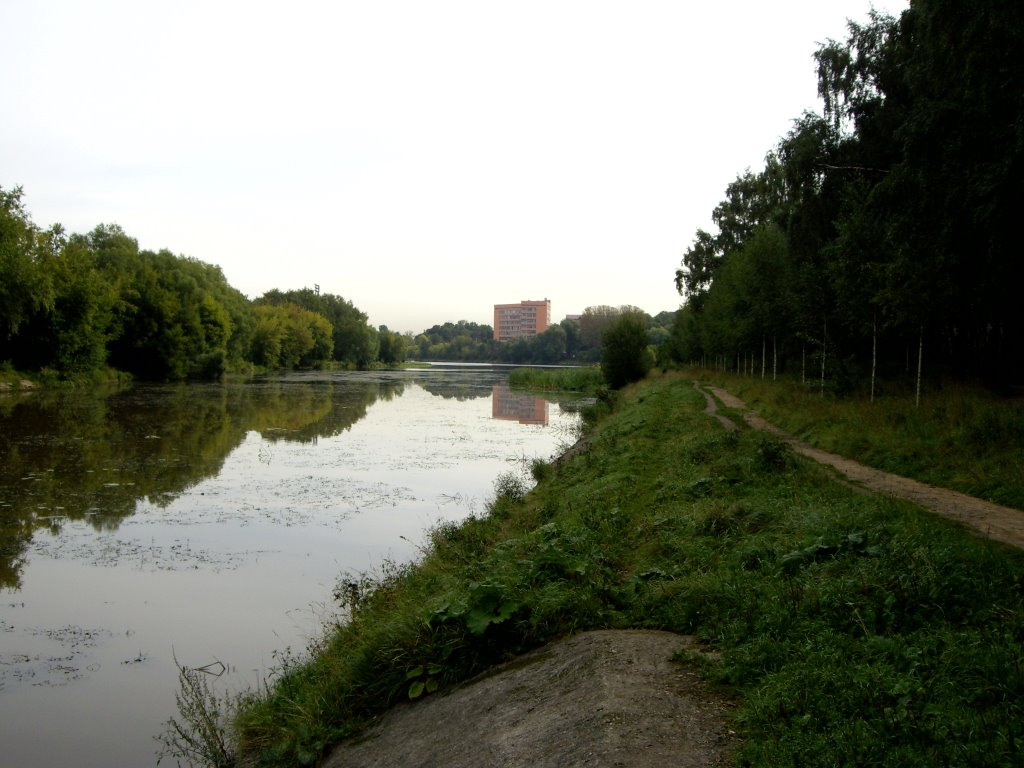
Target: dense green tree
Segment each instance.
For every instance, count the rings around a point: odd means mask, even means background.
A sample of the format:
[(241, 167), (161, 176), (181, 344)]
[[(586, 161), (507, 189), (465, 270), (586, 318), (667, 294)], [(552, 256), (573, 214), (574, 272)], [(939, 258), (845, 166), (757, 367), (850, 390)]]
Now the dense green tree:
[(424, 331), (417, 343), (420, 359), (472, 361), (492, 361), (505, 358), (499, 344), (493, 340), (493, 330), (491, 326), (463, 320), (433, 326)]
[[(113, 293), (97, 271), (89, 253), (68, 243), (62, 227), (56, 225), (45, 231), (39, 231), (28, 220), (23, 211), (21, 253), (28, 259), (14, 265), (8, 260), (0, 278), (5, 288), (20, 286), (19, 290), (31, 291), (24, 278), (26, 269), (31, 269), (47, 299), (28, 300), (28, 293), (20, 299), (2, 298), (10, 301), (8, 318), (18, 314), (17, 322), (8, 324), (8, 333), (0, 338), (0, 356), (23, 370), (51, 369), (69, 374), (102, 368), (106, 361), (106, 343), (109, 333)], [(0, 226), (10, 234), (12, 221)]]
[[(33, 315), (52, 306), (53, 290), (50, 277), (41, 267), (39, 260), (39, 233), (22, 205), (22, 190), (19, 186), (7, 192), (0, 186), (0, 345), (7, 343)], [(4, 356), (5, 346), (0, 346), (0, 359)]]
[(631, 382), (639, 380), (646, 376), (653, 364), (653, 356), (648, 348), (647, 317), (645, 313), (631, 309), (619, 314), (607, 327), (602, 338), (602, 354), (601, 365), (604, 378), (610, 387), (617, 389)]
[(281, 292), (277, 289), (266, 292), (257, 303), (278, 305), (289, 303), (321, 315), (331, 324), (333, 331), (333, 356), (335, 360), (354, 367), (365, 368), (377, 361), (379, 346), (377, 330), (368, 324), (368, 316), (343, 297), (328, 293), (322, 294), (308, 288)]
[[(687, 364), (708, 364), (709, 358), (702, 342), (700, 320), (692, 303), (687, 302), (676, 312), (671, 326), (669, 339), (661, 350), (658, 363), (666, 366), (674, 362), (681, 362)], [(715, 358), (710, 358), (712, 367), (716, 364)]]
[(254, 306), (255, 322), (252, 346), (253, 361), (258, 365), (268, 368), (293, 368), (313, 366), (331, 359), (333, 339), (332, 329), (329, 322), (321, 315), (289, 302), (275, 304), (265, 303)]
[(537, 335), (532, 341), (533, 353), (533, 361), (542, 364), (553, 364), (564, 360), (566, 356), (567, 344), (566, 332), (562, 326), (556, 324)]
[[(1024, 324), (1015, 295), (1024, 273), (1015, 236), (1018, 201), (1024, 197), (1024, 62), (1017, 49), (1024, 30), (1024, 5), (1006, 0), (986, 3), (918, 0), (897, 20), (872, 11), (865, 24), (850, 23), (845, 41), (827, 41), (815, 54), (823, 112), (801, 115), (770, 157), (764, 174), (739, 176), (712, 215), (718, 232), (699, 231), (676, 274), (676, 286), (686, 298), (686, 311), (678, 314), (671, 345), (675, 354), (707, 353), (728, 345), (752, 346), (761, 327), (769, 329), (784, 352), (807, 354), (837, 381), (849, 372), (909, 370), (910, 349), (925, 353), (932, 373), (1006, 381), (1024, 376), (1024, 348), (1018, 343)], [(766, 224), (778, 228), (769, 249), (764, 241)]]
[(772, 151), (766, 157), (765, 169), (755, 175), (748, 169), (727, 186), (725, 199), (712, 211), (712, 220), (718, 229), (716, 235), (699, 228), (693, 243), (684, 254), (681, 266), (676, 272), (675, 282), (678, 291), (699, 307), (705, 299), (707, 292), (726, 256), (741, 247), (760, 225), (781, 221), (786, 209), (786, 190), (782, 165), (777, 155)]
[(53, 286), (53, 303), (49, 310), (38, 314), (25, 335), (29, 343), (22, 358), (30, 369), (50, 367), (65, 373), (80, 373), (104, 368), (107, 361), (107, 345), (110, 340), (114, 308), (117, 298), (114, 288), (98, 269), (92, 253), (80, 239), (66, 240), (58, 226), (49, 232), (52, 245), (44, 259), (44, 267), (51, 277)]
[(166, 252), (139, 251), (137, 242), (116, 225), (100, 225), (87, 235), (66, 236), (60, 224), (40, 232), (23, 211), (19, 191), (2, 194), (3, 213), (0, 217), (0, 257), (4, 258), (0, 292), (13, 291), (17, 296), (3, 298), (3, 331), (0, 354), (25, 370), (52, 369), (68, 375), (99, 369), (108, 364), (144, 378), (177, 378), (220, 375), (232, 359), (237, 365), (248, 356), (249, 302), (228, 285), (218, 268)]
[(381, 325), (378, 330), (379, 348), (378, 357), (381, 363), (391, 365), (405, 361), (407, 347), (409, 343), (407, 337), (397, 332), (390, 331), (386, 325)]
[(228, 286), (219, 268), (193, 259), (178, 256), (165, 249), (158, 252), (138, 249), (137, 242), (115, 225), (100, 225), (77, 244), (89, 247), (106, 279), (117, 291), (111, 340), (108, 346), (110, 365), (145, 378), (180, 379), (190, 376), (215, 377), (224, 371), (230, 355), (242, 353), (240, 346), (232, 341), (236, 331), (248, 331), (249, 323), (240, 305), (244, 298)]
[(602, 344), (602, 338), (605, 331), (609, 326), (621, 313), (619, 308), (606, 305), (587, 306), (579, 319), (581, 344), (581, 349), (600, 349)]
[(506, 362), (520, 364), (524, 364), (532, 362), (534, 353), (530, 338), (519, 337), (506, 342), (503, 346), (501, 352), (501, 359)]
[(566, 345), (565, 358), (569, 360), (575, 359), (581, 348), (582, 342), (580, 320), (566, 317), (559, 324), (565, 333)]

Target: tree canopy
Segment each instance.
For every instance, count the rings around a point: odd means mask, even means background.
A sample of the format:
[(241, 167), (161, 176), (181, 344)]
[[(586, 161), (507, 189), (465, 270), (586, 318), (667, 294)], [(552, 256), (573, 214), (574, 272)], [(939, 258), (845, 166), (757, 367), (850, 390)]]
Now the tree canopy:
[[(87, 234), (67, 235), (59, 224), (44, 231), (35, 225), (24, 208), (22, 189), (0, 190), (0, 361), (24, 371), (49, 370), (68, 377), (109, 367), (146, 379), (216, 378), (228, 371), (254, 365), (269, 368), (311, 367), (335, 361), (351, 367), (372, 365), (378, 358), (378, 331), (368, 325), (366, 315), (340, 296), (314, 294), (312, 290), (272, 291), (253, 302), (228, 284), (220, 268), (164, 249), (156, 252), (140, 249), (137, 241), (115, 224), (101, 224)], [(397, 346), (390, 336), (392, 355)]]
[(1012, 237), (1018, 200), (1024, 199), (1024, 63), (1017, 44), (1024, 33), (1024, 5), (1006, 0), (987, 3), (920, 0), (895, 19), (873, 10), (865, 23), (849, 22), (845, 41), (829, 40), (815, 52), (821, 112), (803, 114), (767, 156), (764, 170), (740, 174), (711, 215), (718, 231), (698, 230), (675, 275), (676, 287), (686, 299), (674, 325), (671, 348), (680, 360), (763, 362), (773, 352), (781, 366), (812, 360), (837, 384), (866, 372), (869, 365), (896, 376), (916, 367), (910, 360), (923, 355), (932, 376), (981, 377), (991, 382), (1019, 381), (1024, 371), (1023, 318), (1014, 295), (1023, 275), (1020, 248)]

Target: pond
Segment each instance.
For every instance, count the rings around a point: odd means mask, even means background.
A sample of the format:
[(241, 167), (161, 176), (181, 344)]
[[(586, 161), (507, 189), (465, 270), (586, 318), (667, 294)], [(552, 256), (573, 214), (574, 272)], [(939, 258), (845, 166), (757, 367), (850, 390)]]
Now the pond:
[(499, 474), (524, 471), (531, 458), (550, 458), (573, 442), (578, 419), (570, 406), (511, 392), (500, 369), (441, 367), (426, 370), (297, 374), (233, 384), (144, 385), (108, 393), (41, 393), (0, 395), (0, 709), (4, 764), (24, 766), (139, 766), (156, 764), (158, 734), (175, 711), (177, 663), (222, 674), (218, 683), (233, 688), (256, 687), (273, 673), (282, 652), (301, 653), (337, 609), (331, 595), (340, 577), (415, 558), (429, 526), (483, 513)]

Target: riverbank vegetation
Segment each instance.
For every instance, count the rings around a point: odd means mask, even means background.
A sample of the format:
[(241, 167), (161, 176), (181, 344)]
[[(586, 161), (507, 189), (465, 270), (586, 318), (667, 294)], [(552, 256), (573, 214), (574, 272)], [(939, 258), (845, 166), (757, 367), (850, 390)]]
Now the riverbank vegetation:
[(1016, 43), (1024, 32), (1024, 4), (1010, 0), (982, 3), (929, 0), (914, 3), (896, 19), (872, 11), (867, 23), (851, 23), (846, 41), (828, 41), (815, 53), (822, 112), (802, 114), (766, 158), (764, 170), (739, 174), (711, 215), (715, 231), (698, 230), (676, 273), (676, 285), (687, 301), (674, 326), (673, 347), (678, 360), (714, 367), (782, 371), (819, 377), (827, 386), (842, 391), (882, 379), (911, 378), (917, 388), (942, 379), (981, 380), (994, 387), (1021, 382), (1024, 375), (1024, 319), (1017, 294), (1024, 277), (1017, 227), (1019, 200), (1024, 198), (1024, 71)]
[(386, 361), (393, 360), (394, 340), (386, 328), (374, 329), (367, 324), (367, 316), (342, 297), (310, 291), (271, 291), (253, 302), (228, 284), (220, 268), (164, 250), (155, 252), (139, 248), (138, 242), (116, 225), (100, 225), (87, 234), (67, 234), (59, 224), (43, 229), (34, 224), (25, 207), (21, 189), (0, 190), (0, 363), (43, 381), (94, 377), (106, 371), (124, 372), (146, 380), (215, 379), (230, 371), (322, 366), (363, 367), (377, 361), (383, 348)]
[(667, 375), (648, 379), (598, 403), (588, 419), (587, 447), (555, 463), (541, 462), (499, 478), (485, 514), (430, 530), (419, 564), (382, 566), (372, 574), (345, 574), (338, 582), (336, 615), (309, 653), (285, 659), (268, 690), (238, 700), (229, 732), (231, 759), (263, 765), (312, 765), (338, 740), (353, 735), (375, 715), (399, 701), (419, 699), (532, 647), (579, 630), (604, 627), (647, 627), (697, 635), (711, 653), (682, 656), (737, 699), (733, 725), (744, 740), (735, 761), (742, 765), (1014, 765), (1024, 736), (1024, 624), (1024, 557), (903, 502), (856, 492), (770, 436), (743, 428), (731, 433), (703, 412), (704, 400), (685, 377)]
[(397, 366), (408, 360), (507, 362), (520, 364), (587, 363), (601, 360), (603, 331), (622, 314), (642, 316), (646, 343), (657, 348), (667, 340), (674, 313), (664, 312), (653, 318), (633, 307), (589, 306), (579, 318), (568, 318), (537, 335), (504, 343), (494, 341), (492, 327), (464, 321), (437, 325), (416, 336), (369, 325), (367, 315), (343, 297), (315, 289), (271, 290), (251, 300), (229, 285), (219, 267), (169, 252), (140, 249), (137, 241), (116, 225), (100, 225), (87, 234), (67, 234), (58, 223), (44, 230), (31, 221), (20, 188), (0, 189), (0, 364), (39, 383), (119, 377), (121, 373), (148, 380), (216, 379), (230, 372), (306, 368)]
[(596, 391), (604, 385), (604, 378), (600, 368), (596, 366), (568, 368), (516, 368), (509, 373), (509, 384), (513, 387), (536, 390), (547, 391), (582, 392), (588, 393)]

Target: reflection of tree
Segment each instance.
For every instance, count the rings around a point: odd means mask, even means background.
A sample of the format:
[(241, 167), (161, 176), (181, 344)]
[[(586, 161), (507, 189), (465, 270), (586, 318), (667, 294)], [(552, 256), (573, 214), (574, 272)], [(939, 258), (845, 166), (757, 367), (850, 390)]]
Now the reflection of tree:
[(493, 384), (507, 381), (507, 373), (476, 369), (459, 370), (455, 369), (443, 369), (441, 370), (427, 370), (417, 382), (426, 390), (433, 395), (448, 399), (455, 399), (461, 401), (491, 396)]
[(98, 530), (115, 530), (126, 516), (133, 514), (140, 499), (163, 507), (192, 486), (220, 471), (227, 456), (255, 429), (269, 439), (309, 441), (342, 433), (365, 415), (369, 406), (381, 397), (391, 398), (402, 394), (402, 382), (358, 381), (339, 386), (329, 382), (302, 384), (274, 381), (257, 384), (140, 386), (106, 393), (40, 392), (26, 398), (0, 399), (0, 587), (18, 588), (21, 561), (35, 531), (44, 528), (57, 530), (65, 520), (86, 520)]
[(273, 383), (261, 386), (265, 390), (259, 411), (261, 421), (254, 427), (266, 439), (305, 442), (341, 434), (365, 416), (368, 408), (379, 399), (390, 400), (404, 392), (404, 383), (399, 381), (376, 382), (372, 381), (347, 382), (340, 386), (330, 380), (302, 384)]

